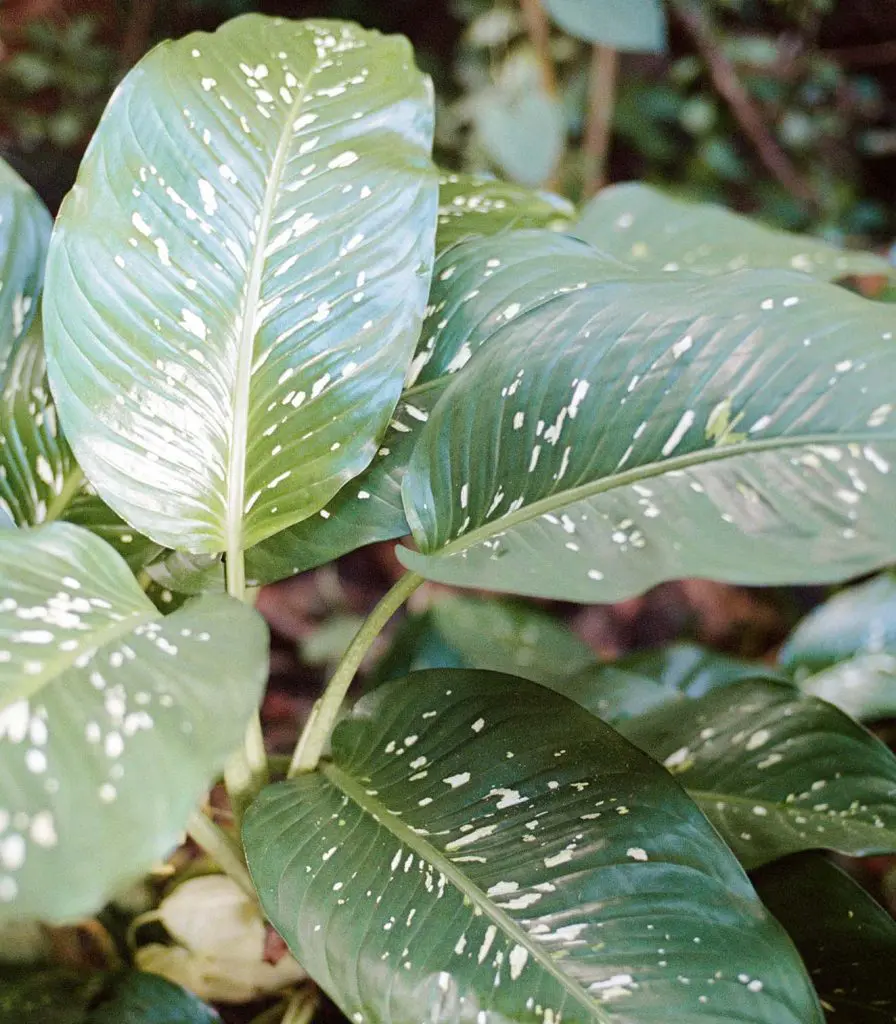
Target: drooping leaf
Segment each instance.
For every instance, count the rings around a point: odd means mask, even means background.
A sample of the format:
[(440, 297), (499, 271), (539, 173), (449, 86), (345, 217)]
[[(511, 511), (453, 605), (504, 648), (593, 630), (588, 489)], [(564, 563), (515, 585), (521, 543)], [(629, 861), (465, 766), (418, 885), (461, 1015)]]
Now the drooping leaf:
[(432, 130), (431, 89), (413, 64), (408, 42), (332, 21), (298, 22), (249, 15), (233, 20), (211, 35), (200, 33), (158, 46), (126, 77), (104, 114), (72, 192), (63, 205), (50, 249), (44, 310), (51, 381), (73, 450), (102, 498), (137, 528), (160, 543), (202, 554), (250, 546), (316, 512), (371, 461), (399, 396), (405, 368), (418, 332), (430, 276), (437, 204), (437, 179), (429, 159)]
[(896, 350), (888, 308), (802, 276), (754, 270), (712, 279), (615, 280), (559, 297), (501, 326), (450, 383), (423, 427), (402, 486), (406, 511), (419, 552), (398, 548), (403, 564), (432, 580), (472, 587), (487, 579), (490, 589), (585, 602), (621, 600), (665, 579), (699, 576), (741, 583), (824, 582), (868, 571), (896, 558), (890, 512), (896, 493), (890, 468), (896, 449), (889, 381), (896, 372)]
[(409, 374), (408, 384), (371, 467), (347, 485), (317, 514), (262, 542), (247, 553), (247, 574), (257, 584), (270, 583), (327, 562), (364, 545), (406, 536), (410, 531), (401, 496), (401, 484), (419, 432), (452, 376), (466, 364), (474, 347), (480, 346), (508, 318), (538, 305), (554, 295), (574, 290), (583, 280), (629, 274), (627, 268), (577, 240), (532, 229), (471, 241), (444, 252), (436, 262), (428, 310)]
[(52, 226), (52, 218), (38, 196), (5, 161), (0, 160), (0, 379), (17, 341), (27, 330), (36, 311), (42, 285), (46, 252)]
[(382, 687), (361, 701), (333, 736), (333, 760), (318, 771), (266, 789), (245, 818), (244, 837), (249, 864), (266, 912), (306, 968), (349, 1016), (376, 1024), (404, 1024), (438, 1018), (493, 1021), (637, 1022), (748, 1022), (809, 1024), (821, 1020), (813, 992), (788, 942), (769, 920), (730, 853), (671, 779), (605, 725), (556, 694), (514, 677), (464, 671), (433, 671)]
[(517, 184), (501, 181), (490, 176), (453, 173), (443, 173), (440, 180), (438, 220), (436, 247), (438, 254), (462, 240), (481, 235), (494, 235), (504, 231), (531, 228), (561, 230), (569, 224), (575, 215), (575, 209), (567, 200), (548, 192), (531, 190)]
[(666, 41), (665, 17), (661, 0), (543, 0), (546, 9), (560, 27), (577, 38), (625, 51), (646, 52), (660, 52), (665, 49)]
[(828, 668), (837, 663), (859, 655), (896, 654), (896, 577), (891, 573), (883, 573), (873, 579), (840, 592), (805, 617), (787, 640), (779, 655), (781, 665), (799, 677)]
[(891, 915), (845, 872), (819, 854), (805, 854), (766, 867), (755, 875), (754, 884), (767, 907), (786, 928), (801, 954), (819, 995), (829, 1024), (891, 1024), (896, 1018), (896, 978), (888, 967), (896, 955), (896, 925)]
[(733, 658), (690, 644), (677, 644), (666, 648), (634, 654), (611, 663), (593, 665), (566, 677), (558, 685), (546, 683), (587, 708), (609, 723), (618, 727), (621, 722), (661, 707), (677, 704), (683, 708), (686, 702), (703, 696), (713, 690), (725, 688), (743, 679), (765, 678), (786, 681), (786, 677), (758, 664)]
[(885, 745), (837, 709), (790, 686), (766, 680), (752, 680), (714, 690), (685, 704), (676, 700), (640, 716), (618, 722), (619, 731), (674, 773), (748, 868), (753, 868), (789, 854), (809, 849), (831, 849), (857, 857), (878, 852), (896, 852), (896, 758)]
[(606, 188), (588, 204), (572, 232), (623, 261), (648, 271), (670, 273), (686, 272), (715, 275), (747, 268), (793, 269), (823, 280), (834, 280), (852, 275), (893, 275), (894, 267), (882, 258), (869, 253), (844, 251), (811, 236), (791, 234), (775, 230), (712, 204), (683, 202), (643, 184), (627, 183)]
[(72, 525), (59, 523), (37, 529), (0, 532), (0, 576), (4, 581), (0, 615), (0, 920), (29, 917), (61, 921), (98, 910), (107, 896), (174, 848), (198, 799), (240, 741), (267, 675), (266, 632), (260, 616), (238, 602), (222, 597), (205, 597), (164, 619), (140, 589), (124, 562), (103, 541)]

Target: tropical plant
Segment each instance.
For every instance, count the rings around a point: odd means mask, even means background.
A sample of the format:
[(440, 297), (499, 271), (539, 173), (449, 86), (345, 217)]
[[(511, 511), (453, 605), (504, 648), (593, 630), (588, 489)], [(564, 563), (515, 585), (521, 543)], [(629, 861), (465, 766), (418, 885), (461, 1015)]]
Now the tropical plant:
[[(110, 102), (55, 226), (26, 184), (3, 170), (0, 254), (3, 397), (0, 454), (0, 923), (66, 922), (95, 914), (176, 847), (185, 829), (227, 879), (197, 886), (189, 877), (129, 931), (166, 929), (180, 952), (136, 956), (140, 967), (176, 960), (176, 977), (269, 992), (272, 979), (227, 967), (238, 948), (259, 967), (263, 913), (310, 976), (354, 1022), (820, 1022), (848, 994), (864, 1020), (894, 1002), (886, 971), (856, 974), (854, 943), (891, 953), (894, 924), (812, 850), (859, 856), (896, 850), (896, 758), (860, 724), (781, 673), (814, 657), (812, 639), (793, 637), (781, 670), (761, 670), (683, 648), (632, 664), (603, 665), (554, 622), (526, 607), (455, 598), (408, 625), (370, 689), (345, 712), (349, 685), (378, 634), (424, 580), (572, 602), (613, 602), (684, 574), (745, 583), (835, 582), (895, 561), (892, 312), (831, 282), (891, 269), (875, 256), (841, 252), (811, 238), (775, 234), (716, 208), (686, 207), (640, 185), (606, 190), (585, 210), (511, 184), (438, 172), (431, 162), (433, 94), (406, 41), (335, 21), (294, 22), (251, 15), (156, 48), (127, 76)], [(357, 630), (285, 765), (267, 758), (258, 717), (268, 646), (252, 590), (372, 542), (410, 536), (396, 551), (407, 571)], [(0, 1006), (14, 1019), (213, 1021), (215, 1013), (178, 989), (138, 973), (81, 976), (35, 968), (8, 982)], [(307, 1020), (315, 1008), (307, 984), (267, 1011), (267, 1020)], [(222, 771), (233, 819), (218, 814), (205, 797)], [(805, 906), (822, 906), (832, 943), (804, 922)], [(288, 964), (279, 983), (295, 985), (302, 972)], [(245, 928), (221, 948), (234, 918)]]

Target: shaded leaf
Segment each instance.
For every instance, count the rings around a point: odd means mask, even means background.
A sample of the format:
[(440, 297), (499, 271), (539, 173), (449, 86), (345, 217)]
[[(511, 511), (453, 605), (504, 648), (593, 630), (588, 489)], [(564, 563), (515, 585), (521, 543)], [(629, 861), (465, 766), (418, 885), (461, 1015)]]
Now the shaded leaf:
[(893, 275), (895, 269), (885, 259), (869, 253), (844, 251), (813, 237), (775, 230), (712, 204), (681, 201), (643, 184), (627, 183), (606, 188), (587, 205), (572, 232), (623, 261), (648, 271), (685, 272), (715, 275), (748, 268), (793, 269), (823, 280), (834, 280), (851, 275)]
[(875, 902), (868, 893), (842, 870), (817, 853), (794, 857), (765, 868), (753, 877), (757, 891), (769, 909), (788, 931), (803, 959), (815, 985), (830, 1024), (891, 1024), (896, 1018), (896, 979), (887, 967), (896, 957), (896, 924), (886, 910)]
[(84, 1024), (89, 1003), (102, 985), (102, 977), (64, 968), (52, 968), (40, 970), (5, 967), (0, 971), (0, 1023), (5, 1024)]
[(502, 181), (486, 175), (443, 173), (440, 179), (438, 221), (436, 247), (438, 253), (467, 238), (482, 235), (492, 235), (509, 230), (532, 228), (563, 229), (575, 217), (575, 208), (566, 199), (548, 192), (531, 190), (517, 184)]
[(842, 591), (814, 610), (802, 620), (785, 643), (779, 655), (779, 661), (784, 668), (801, 676), (824, 669), (857, 655), (896, 654), (896, 575), (884, 573), (871, 580)]
[(224, 567), (220, 556), (210, 555), (191, 555), (184, 552), (172, 551), (159, 560), (145, 567), (147, 575), (158, 587), (181, 594), (196, 595), (204, 593), (225, 591)]
[(2, 375), (17, 341), (27, 330), (36, 311), (42, 285), (46, 252), (52, 226), (52, 217), (34, 191), (5, 161), (0, 160), (0, 375)]
[(810, 849), (832, 849), (854, 856), (896, 851), (896, 759), (886, 746), (836, 708), (800, 693), (795, 687), (766, 680), (752, 680), (714, 690), (683, 705), (679, 700), (618, 724), (621, 733), (673, 772), (749, 869), (792, 853)]
[(56, 524), (33, 530), (0, 533), (0, 575), (5, 581), (0, 613), (0, 919), (32, 917), (59, 921), (96, 911), (107, 897), (177, 845), (190, 813), (242, 736), (247, 722), (257, 706), (268, 668), (266, 628), (257, 613), (226, 597), (205, 597), (164, 619), (139, 588), (124, 562), (103, 541), (72, 525)]
[(565, 143), (566, 123), (563, 109), (558, 99), (547, 94), (536, 78), (529, 87), (518, 92), (499, 87), (488, 89), (475, 95), (471, 111), (478, 141), (490, 158), (508, 176), (524, 185), (536, 187), (547, 182), (559, 163)]
[(432, 671), (381, 687), (360, 702), (333, 735), (333, 760), (318, 771), (266, 789), (244, 819), (248, 861), (266, 912), (306, 968), (349, 1016), (396, 1024), (446, 1016), (463, 1020), (599, 1022), (819, 1022), (816, 1000), (791, 946), (766, 915), (730, 853), (670, 777), (594, 718), (559, 696), (518, 678), (470, 671)]
[(50, 248), (44, 309), (51, 380), (67, 433), (83, 468), (101, 496), (130, 523), (160, 543), (202, 554), (248, 547), (314, 513), (371, 461), (397, 400), (426, 299), (434, 240), (438, 183), (429, 159), (432, 131), (432, 89), (413, 65), (409, 43), (339, 22), (298, 22), (249, 15), (229, 22), (212, 35), (198, 33), (157, 47), (126, 77), (103, 116), (73, 190), (63, 205)]
[(626, 720), (676, 703), (686, 711), (686, 702), (745, 679), (765, 678), (786, 681), (786, 677), (757, 664), (729, 657), (692, 644), (683, 643), (653, 651), (640, 652), (607, 664), (595, 664), (569, 676), (553, 687), (615, 726)]
[(86, 1018), (85, 1024), (215, 1024), (220, 1021), (219, 1015), (189, 992), (155, 975), (134, 971), (122, 975), (112, 983), (103, 1000)]
[(896, 449), (889, 381), (896, 372), (896, 349), (887, 308), (802, 276), (754, 270), (713, 279), (619, 280), (592, 285), (509, 319), (470, 360), (468, 371), (453, 378), (423, 427), (403, 483), (403, 499), (419, 552), (398, 548), (402, 563), (430, 580), (472, 587), (487, 579), (491, 589), (583, 602), (621, 600), (664, 580), (695, 576), (740, 583), (824, 582), (871, 570), (896, 558), (890, 515), (896, 491), (890, 468)]
[(543, 0), (546, 9), (559, 26), (575, 37), (593, 43), (599, 43), (618, 50), (641, 52), (647, 51), (660, 52), (664, 50), (666, 41), (665, 18), (661, 0)]
[(83, 527), (101, 538), (120, 554), (134, 573), (138, 573), (164, 554), (165, 549), (144, 535), (139, 533), (119, 516), (95, 494), (90, 484), (85, 484), (77, 494), (69, 501), (61, 515), (62, 520)]

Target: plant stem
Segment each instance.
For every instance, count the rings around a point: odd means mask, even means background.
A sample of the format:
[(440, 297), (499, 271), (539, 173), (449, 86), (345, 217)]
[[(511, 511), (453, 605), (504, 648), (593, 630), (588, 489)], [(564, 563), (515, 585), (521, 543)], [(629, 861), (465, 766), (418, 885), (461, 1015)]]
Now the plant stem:
[(258, 898), (238, 844), (203, 812), (197, 811), (191, 816), (187, 829), (189, 835), (198, 846), (208, 854), (225, 874), (240, 886), (254, 901)]
[(320, 699), (315, 703), (294, 753), (288, 777), (312, 771), (317, 767), (326, 743), (335, 725), (343, 702), (352, 681), (366, 654), (382, 630), (394, 614), (421, 584), (424, 579), (409, 571), (401, 577), (374, 608), (357, 633), (345, 653)]
[[(225, 768), (224, 780), (236, 822), (240, 825), (244, 813), (254, 798), (268, 782), (268, 766), (260, 717), (256, 711), (248, 726), (242, 748), (233, 755)], [(238, 600), (246, 601), (244, 556), (242, 550), (228, 551), (225, 563), (227, 593)]]
[(521, 8), (528, 36), (538, 59), (543, 88), (549, 96), (556, 97), (558, 90), (557, 79), (550, 47), (550, 28), (548, 20), (539, 0), (521, 0)]
[(316, 1010), (318, 1001), (316, 989), (305, 987), (294, 994), (288, 1005), (280, 1024), (309, 1024)]
[(618, 66), (618, 55), (616, 49), (596, 43), (592, 49), (592, 55), (589, 85), (588, 117), (583, 149), (583, 193), (586, 198), (593, 196), (607, 183), (607, 164), (611, 138), (615, 103)]

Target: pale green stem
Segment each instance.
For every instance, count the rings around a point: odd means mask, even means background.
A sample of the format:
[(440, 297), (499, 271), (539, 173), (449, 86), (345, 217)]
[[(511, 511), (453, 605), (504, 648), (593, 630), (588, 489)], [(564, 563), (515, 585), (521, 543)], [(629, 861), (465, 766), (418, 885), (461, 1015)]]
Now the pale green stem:
[(309, 1024), (317, 1008), (318, 999), (316, 989), (309, 987), (303, 987), (292, 997), (280, 1024)]
[(423, 581), (419, 575), (408, 572), (389, 590), (369, 615), (350, 644), (321, 697), (314, 706), (295, 750), (289, 772), (289, 777), (312, 771), (317, 767), (325, 746), (336, 723), (344, 700), (351, 683), (366, 654), (382, 630), (391, 618)]
[(61, 490), (49, 503), (44, 521), (48, 523), (56, 521), (64, 512), (74, 497), (79, 492), (85, 481), (84, 475), (79, 467), (74, 467), (65, 479)]
[(187, 829), (189, 835), (198, 846), (205, 851), (225, 874), (240, 886), (253, 900), (257, 900), (257, 895), (243, 858), (239, 845), (204, 813), (196, 810), (191, 817)]
[[(254, 798), (268, 782), (268, 766), (260, 718), (256, 711), (249, 723), (242, 746), (231, 758), (225, 768), (224, 780), (236, 822), (240, 825), (244, 813)], [(242, 549), (235, 551), (228, 551), (225, 565), (227, 590), (229, 595), (246, 602), (245, 571)]]

